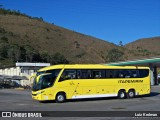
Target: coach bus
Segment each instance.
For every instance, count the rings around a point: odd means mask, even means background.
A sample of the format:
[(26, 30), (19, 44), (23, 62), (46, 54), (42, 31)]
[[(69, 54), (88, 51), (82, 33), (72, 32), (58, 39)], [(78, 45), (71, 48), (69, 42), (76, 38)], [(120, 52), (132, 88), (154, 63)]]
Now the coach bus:
[(126, 66), (110, 66), (99, 64), (88, 64), (84, 65), (78, 64), (74, 64), (76, 65), (56, 65), (43, 68), (38, 71), (34, 79), (32, 90), (32, 98), (39, 101), (54, 100), (59, 103), (66, 101), (68, 99), (94, 98), (101, 97), (117, 97), (121, 99), (128, 98), (133, 98), (138, 95), (150, 94), (150, 70), (148, 67)]

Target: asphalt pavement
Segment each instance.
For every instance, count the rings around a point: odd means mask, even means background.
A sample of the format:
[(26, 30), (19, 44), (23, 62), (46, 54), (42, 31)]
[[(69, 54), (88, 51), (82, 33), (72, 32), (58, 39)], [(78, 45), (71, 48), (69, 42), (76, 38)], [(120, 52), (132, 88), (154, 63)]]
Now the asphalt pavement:
[[(140, 114), (144, 112), (152, 112), (159, 115), (160, 107), (160, 86), (152, 86), (151, 88), (151, 92), (150, 96), (141, 96), (131, 99), (127, 99), (107, 98), (92, 99), (74, 100), (68, 100), (67, 102), (63, 103), (55, 103), (55, 101), (50, 101), (42, 103), (36, 101), (31, 98), (31, 92), (30, 90), (26, 90), (6, 89), (0, 89), (0, 110), (1, 112), (5, 111), (18, 112), (20, 113), (25, 112), (38, 112), (43, 113), (45, 112), (49, 115), (47, 119), (52, 119), (54, 113), (58, 114), (56, 118), (57, 119), (67, 119), (65, 120), (71, 119), (69, 120), (76, 119), (82, 119), (82, 118), (87, 120), (90, 119), (100, 119), (102, 120), (107, 118), (108, 119), (124, 119), (123, 116), (124, 113), (124, 117), (127, 112), (129, 113), (127, 114), (132, 114), (132, 111), (133, 112), (138, 115), (140, 110)], [(57, 111), (60, 111), (61, 114), (62, 112), (62, 116), (59, 115)], [(84, 113), (81, 117), (77, 113)], [(137, 119), (132, 117), (125, 119)], [(107, 112), (111, 112), (112, 116)], [(66, 117), (67, 114), (71, 114), (70, 115)], [(22, 119), (18, 117), (17, 117), (16, 119)], [(39, 119), (43, 119), (43, 115), (42, 118), (37, 118)], [(160, 119), (156, 117), (155, 117), (153, 118)], [(89, 116), (91, 115), (89, 114), (95, 114), (93, 115)], [(48, 110), (50, 112), (47, 113)], [(66, 113), (69, 111), (70, 113)], [(109, 114), (108, 118), (107, 114)], [(98, 118), (96, 116), (97, 114)], [(75, 111), (73, 112), (70, 111)], [(74, 114), (73, 116), (71, 115)], [(87, 117), (84, 116), (86, 115)]]

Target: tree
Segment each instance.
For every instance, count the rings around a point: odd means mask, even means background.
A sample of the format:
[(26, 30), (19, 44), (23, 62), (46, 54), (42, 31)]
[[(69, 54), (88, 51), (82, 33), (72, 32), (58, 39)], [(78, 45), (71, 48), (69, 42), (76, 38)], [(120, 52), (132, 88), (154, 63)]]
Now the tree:
[(34, 47), (33, 49), (31, 46), (27, 45), (23, 48), (25, 48), (26, 54), (26, 61), (32, 62), (33, 57), (35, 53)]
[(7, 54), (8, 58), (12, 60), (13, 62), (14, 58), (14, 51), (13, 47), (10, 47), (8, 51), (7, 50)]
[(8, 58), (7, 57), (7, 52), (9, 48), (7, 43), (1, 43), (0, 46), (0, 59)]
[(107, 62), (114, 62), (123, 60), (123, 57), (124, 53), (123, 52), (119, 50), (114, 48), (115, 49), (111, 49), (108, 53), (107, 56), (106, 60), (107, 58)]
[(122, 40), (121, 42), (120, 40), (118, 46), (123, 46)]
[(47, 62), (51, 59), (50, 58), (48, 51), (42, 51), (40, 54), (40, 56), (43, 62)]
[(63, 55), (59, 53), (56, 53), (50, 56), (50, 60), (51, 64), (68, 64), (69, 62)]
[(21, 56), (21, 52), (20, 47), (16, 44), (12, 45), (9, 45), (8, 51), (7, 52), (8, 58), (12, 60), (13, 61), (19, 61)]
[(21, 51), (19, 46), (18, 45), (14, 45), (14, 53), (15, 61), (19, 61), (21, 56)]

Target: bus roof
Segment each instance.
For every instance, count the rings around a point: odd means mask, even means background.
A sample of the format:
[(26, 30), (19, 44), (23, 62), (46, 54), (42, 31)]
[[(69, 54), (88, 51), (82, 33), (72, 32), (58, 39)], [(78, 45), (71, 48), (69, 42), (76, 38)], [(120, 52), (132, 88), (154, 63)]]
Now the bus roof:
[(40, 71), (38, 72), (43, 71), (54, 69), (60, 69), (64, 68), (69, 69), (149, 69), (149, 67), (145, 67), (133, 66), (113, 66), (102, 64), (63, 64), (61, 65), (56, 65), (45, 67), (39, 70)]

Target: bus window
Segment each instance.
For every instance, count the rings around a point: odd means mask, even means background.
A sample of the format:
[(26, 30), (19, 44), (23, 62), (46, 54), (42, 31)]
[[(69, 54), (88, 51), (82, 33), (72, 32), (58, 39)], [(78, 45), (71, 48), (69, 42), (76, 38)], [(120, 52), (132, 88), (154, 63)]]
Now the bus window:
[(139, 71), (141, 79), (142, 78), (147, 77), (149, 74), (149, 70), (147, 69), (140, 69)]
[(77, 79), (80, 79), (81, 77), (81, 70), (77, 70)]
[(76, 79), (76, 70), (64, 70), (60, 78), (60, 82), (61, 81), (72, 79)]
[(126, 78), (130, 78), (131, 76), (131, 71), (129, 70), (124, 70), (124, 77)]
[(117, 79), (118, 78), (124, 78), (124, 71), (123, 70), (119, 70), (118, 73)]
[(106, 78), (113, 78), (114, 76), (114, 71), (112, 70), (106, 70)]
[(51, 73), (46, 73), (42, 74), (42, 72), (39, 72), (39, 76), (35, 77), (32, 88), (33, 91), (36, 91), (41, 89), (45, 89), (45, 88), (53, 86), (54, 83), (60, 71), (60, 69), (54, 69), (54, 71), (53, 69)]
[(93, 79), (94, 78), (96, 79), (101, 78), (105, 78), (105, 70), (92, 70)]
[(80, 79), (91, 79), (92, 77), (92, 71), (90, 70), (83, 69), (81, 70), (77, 70), (77, 78)]
[(81, 79), (91, 79), (92, 77), (91, 70), (81, 70)]
[(53, 75), (51, 74), (47, 75), (46, 75), (42, 77), (43, 81), (42, 82), (42, 89), (44, 89), (52, 86), (54, 82), (54, 78), (55, 79)]
[(131, 70), (132, 74), (133, 79), (134, 78), (138, 78), (139, 76), (139, 71), (137, 70)]

